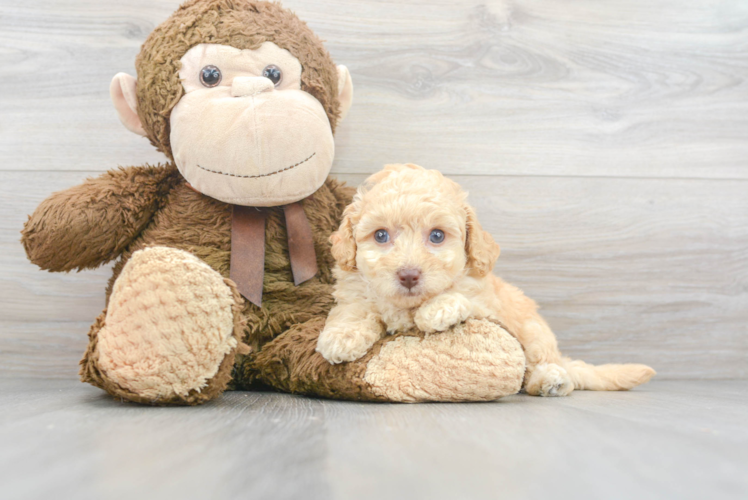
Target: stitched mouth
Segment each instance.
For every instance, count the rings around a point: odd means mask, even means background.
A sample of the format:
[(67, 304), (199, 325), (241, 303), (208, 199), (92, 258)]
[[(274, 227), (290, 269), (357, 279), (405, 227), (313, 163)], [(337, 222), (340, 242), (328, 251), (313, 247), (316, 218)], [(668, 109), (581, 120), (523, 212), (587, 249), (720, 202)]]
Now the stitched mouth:
[(242, 175), (214, 170), (208, 169), (198, 164), (197, 167), (207, 172), (240, 178), (253, 179), (267, 177), (279, 174), (293, 169), (303, 164), (309, 160), (316, 155), (316, 151), (310, 155), (310, 156), (303, 160), (295, 164), (285, 168), (269, 173), (265, 174), (253, 175)]

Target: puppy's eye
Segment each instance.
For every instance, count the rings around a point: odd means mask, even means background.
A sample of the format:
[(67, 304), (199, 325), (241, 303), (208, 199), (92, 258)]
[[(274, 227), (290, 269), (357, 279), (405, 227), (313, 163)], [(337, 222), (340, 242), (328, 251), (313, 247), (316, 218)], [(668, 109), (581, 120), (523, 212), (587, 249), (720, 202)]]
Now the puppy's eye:
[(208, 65), (201, 69), (200, 74), (200, 80), (203, 86), (210, 88), (217, 86), (220, 82), (222, 78), (221, 71), (217, 67), (212, 65)]
[(433, 229), (430, 234), (429, 241), (434, 244), (439, 244), (443, 242), (445, 238), (445, 236), (444, 232), (438, 229)]
[(387, 231), (383, 229), (378, 229), (380, 230), (375, 231), (374, 236), (375, 241), (378, 243), (383, 244), (388, 242), (389, 240), (389, 235)]
[(271, 80), (276, 87), (279, 85), (282, 79), (282, 72), (280, 68), (275, 65), (270, 64), (264, 68), (262, 76), (263, 76)]

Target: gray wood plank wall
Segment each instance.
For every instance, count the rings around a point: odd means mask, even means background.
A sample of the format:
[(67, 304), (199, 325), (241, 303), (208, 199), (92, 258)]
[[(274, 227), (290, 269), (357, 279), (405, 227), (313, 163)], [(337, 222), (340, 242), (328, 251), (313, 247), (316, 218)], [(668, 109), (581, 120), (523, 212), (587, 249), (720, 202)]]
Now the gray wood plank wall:
[[(653, 365), (663, 378), (746, 378), (748, 368), (748, 2), (703, 0), (375, 1), (336, 1), (287, 0), (283, 3), (297, 12), (323, 38), (336, 62), (349, 66), (355, 85), (354, 106), (337, 132), (334, 172), (354, 184), (390, 162), (413, 162), (448, 173), (467, 188), (483, 222), (504, 248), (496, 271), (539, 301), (565, 352), (594, 362), (639, 361)], [(17, 239), (24, 219), (44, 197), (109, 168), (164, 160), (146, 141), (122, 128), (109, 102), (108, 85), (116, 71), (134, 72), (134, 58), (147, 34), (179, 4), (173, 0), (38, 0), (31, 2), (0, 1), (0, 237), (0, 374), (52, 377), (74, 376), (89, 322), (101, 311), (108, 269), (67, 275), (43, 273), (27, 262)]]

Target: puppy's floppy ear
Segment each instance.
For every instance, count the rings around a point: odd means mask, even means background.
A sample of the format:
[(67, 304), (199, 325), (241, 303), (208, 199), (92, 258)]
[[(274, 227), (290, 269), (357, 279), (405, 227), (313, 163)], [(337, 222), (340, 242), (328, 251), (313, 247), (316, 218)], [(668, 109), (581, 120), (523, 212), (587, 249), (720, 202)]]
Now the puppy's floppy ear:
[(474, 209), (466, 204), (467, 218), (467, 231), (465, 247), (467, 258), (467, 262), (466, 266), (470, 275), (480, 277), (484, 277), (492, 271), (495, 263), (499, 256), (500, 252), (500, 248), (493, 238), (488, 232), (483, 230), (477, 219)]
[(332, 244), (331, 252), (333, 257), (341, 269), (345, 271), (352, 271), (356, 269), (356, 254), (357, 248), (353, 231), (353, 225), (352, 218), (357, 209), (357, 203), (354, 202), (345, 209), (341, 227), (329, 237)]

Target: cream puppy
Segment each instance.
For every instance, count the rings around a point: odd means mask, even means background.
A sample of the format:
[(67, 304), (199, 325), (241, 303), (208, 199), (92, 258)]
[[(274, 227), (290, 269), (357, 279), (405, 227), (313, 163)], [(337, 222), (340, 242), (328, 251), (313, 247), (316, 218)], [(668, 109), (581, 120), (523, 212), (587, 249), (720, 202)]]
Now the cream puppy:
[(436, 171), (409, 164), (387, 166), (364, 183), (345, 212), (341, 227), (332, 236), (332, 253), (337, 263), (334, 274), (337, 281), (334, 294), (337, 304), (331, 311), (317, 344), (317, 351), (332, 364), (359, 359), (382, 336), (416, 327), (426, 333), (441, 332), (469, 318), (498, 321), (524, 346), (527, 362), (524, 388), (529, 395), (564, 396), (576, 389), (603, 390), (626, 390), (647, 381), (656, 373), (646, 365), (591, 365), (561, 357), (553, 332), (538, 313), (536, 304), (518, 288), (491, 274), (500, 248), (478, 222), (474, 211), (466, 202), (467, 195), (457, 184)]

